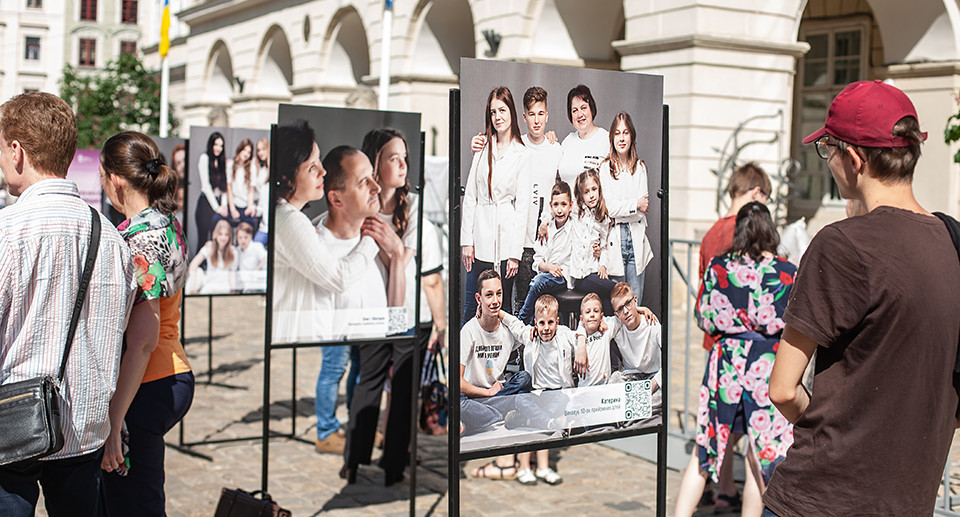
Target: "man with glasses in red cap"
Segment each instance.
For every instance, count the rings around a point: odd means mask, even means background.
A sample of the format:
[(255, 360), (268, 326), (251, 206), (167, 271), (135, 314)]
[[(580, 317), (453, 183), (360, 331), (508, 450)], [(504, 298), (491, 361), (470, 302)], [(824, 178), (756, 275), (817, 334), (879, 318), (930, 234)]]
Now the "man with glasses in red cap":
[[(926, 133), (921, 133), (915, 108), (903, 91), (879, 81), (862, 81), (847, 86), (831, 103), (824, 127), (802, 140), (813, 144), (827, 164), (844, 199), (860, 200), (867, 214), (833, 223), (819, 231), (804, 255), (784, 318), (785, 326), (771, 376), (769, 396), (778, 409), (794, 424), (795, 442), (771, 478), (764, 497), (766, 515), (782, 516), (839, 515), (932, 515), (940, 479), (957, 422), (958, 397), (952, 383), (960, 329), (960, 262), (945, 225), (917, 202), (910, 184)], [(812, 396), (800, 381), (814, 350), (817, 354)]]

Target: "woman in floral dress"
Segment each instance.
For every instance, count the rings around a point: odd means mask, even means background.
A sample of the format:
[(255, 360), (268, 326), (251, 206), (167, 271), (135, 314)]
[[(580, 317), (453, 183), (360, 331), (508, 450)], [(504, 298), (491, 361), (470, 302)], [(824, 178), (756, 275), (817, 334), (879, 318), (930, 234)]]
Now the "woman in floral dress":
[(186, 246), (180, 225), (174, 219), (178, 178), (174, 170), (162, 164), (157, 146), (149, 137), (137, 132), (122, 132), (107, 140), (100, 155), (102, 187), (115, 207), (128, 218), (117, 227), (131, 251), (138, 288), (125, 333), (125, 345), (114, 395), (109, 408), (110, 432), (104, 450), (102, 469), (117, 473), (104, 475), (102, 485), (106, 515), (164, 516), (164, 434), (183, 418), (191, 404), (194, 392), (194, 376), (180, 340), (180, 304), (187, 273)]
[(731, 253), (713, 258), (705, 275), (697, 305), (698, 322), (705, 332), (719, 338), (712, 349), (699, 397), (697, 444), (682, 480), (677, 505), (676, 516), (690, 516), (695, 509), (708, 475), (716, 483), (730, 435), (742, 434), (748, 437), (749, 452), (746, 456), (748, 466), (743, 501), (743, 516), (761, 516), (763, 508), (761, 494), (775, 467), (784, 457), (793, 440), (793, 427), (771, 403), (768, 395), (770, 374), (783, 327), (782, 317), (786, 308), (796, 269), (794, 265), (776, 256), (779, 237), (768, 210), (762, 203), (751, 202), (738, 211)]

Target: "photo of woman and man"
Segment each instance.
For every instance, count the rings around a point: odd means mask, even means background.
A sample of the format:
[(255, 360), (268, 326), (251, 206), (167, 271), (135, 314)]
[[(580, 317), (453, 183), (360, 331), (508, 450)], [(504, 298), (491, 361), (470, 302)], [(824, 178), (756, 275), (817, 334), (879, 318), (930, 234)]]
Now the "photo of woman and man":
[(464, 191), (460, 236), (462, 271), (462, 326), (460, 335), (461, 451), (474, 450), (590, 433), (655, 426), (660, 422), (661, 317), (659, 265), (661, 206), (655, 194), (661, 188), (662, 115), (662, 79), (657, 76), (463, 59), (461, 66), (461, 181)]
[(186, 221), (191, 256), (187, 294), (213, 294), (265, 292), (266, 273), (270, 152), (269, 132), (264, 130), (206, 127), (192, 127), (188, 158), (191, 190)]
[(407, 333), (415, 327), (416, 252), (418, 248), (419, 200), (413, 189), (420, 171), (419, 114), (280, 105), (278, 139), (273, 157), (277, 162), (277, 174), (272, 181), (276, 191), (273, 287), (273, 343), (307, 343), (375, 338)]

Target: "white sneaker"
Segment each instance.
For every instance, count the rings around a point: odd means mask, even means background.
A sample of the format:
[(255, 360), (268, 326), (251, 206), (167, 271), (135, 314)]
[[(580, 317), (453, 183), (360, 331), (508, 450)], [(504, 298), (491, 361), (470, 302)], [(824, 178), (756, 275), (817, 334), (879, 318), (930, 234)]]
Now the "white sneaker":
[(542, 479), (547, 483), (551, 485), (557, 485), (562, 483), (562, 478), (559, 474), (549, 467), (539, 468), (536, 471), (536, 477)]
[(527, 485), (533, 485), (537, 484), (537, 477), (529, 467), (524, 469), (520, 469), (517, 473), (516, 479), (522, 484)]

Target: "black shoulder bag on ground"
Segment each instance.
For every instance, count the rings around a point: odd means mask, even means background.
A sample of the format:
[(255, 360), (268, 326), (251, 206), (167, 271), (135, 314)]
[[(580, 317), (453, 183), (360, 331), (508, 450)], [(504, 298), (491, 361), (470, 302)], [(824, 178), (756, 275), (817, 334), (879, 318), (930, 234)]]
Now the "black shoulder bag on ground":
[[(934, 215), (941, 219), (945, 224), (953, 242), (958, 254), (958, 259), (960, 259), (960, 222), (948, 215), (935, 211)], [(953, 377), (953, 384), (959, 396), (960, 394), (960, 341), (958, 341), (958, 354), (955, 361)], [(960, 405), (958, 405), (956, 415), (960, 418)], [(959, 290), (960, 286), (954, 286)]]
[(85, 263), (57, 378), (44, 376), (0, 386), (0, 465), (39, 459), (59, 451), (65, 445), (60, 420), (60, 409), (62, 401), (59, 389), (65, 374), (65, 369), (97, 254), (100, 238), (100, 219), (97, 211), (91, 207), (92, 229)]
[[(232, 489), (222, 488), (220, 497), (215, 512), (215, 517), (291, 517), (291, 512), (280, 507), (271, 497), (268, 493), (259, 490), (250, 493), (240, 489)], [(260, 494), (261, 498), (257, 498), (256, 494)]]

